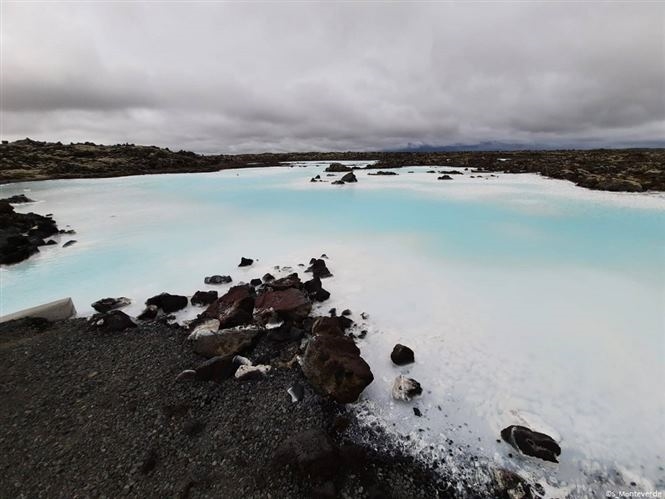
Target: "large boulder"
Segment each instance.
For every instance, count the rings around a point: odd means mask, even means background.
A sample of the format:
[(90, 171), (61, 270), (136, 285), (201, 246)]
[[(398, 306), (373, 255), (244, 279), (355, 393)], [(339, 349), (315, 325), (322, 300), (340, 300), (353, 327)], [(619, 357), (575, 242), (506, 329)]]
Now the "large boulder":
[(253, 287), (245, 284), (232, 287), (228, 292), (210, 304), (202, 316), (208, 318), (215, 318), (219, 320), (222, 328), (228, 328), (248, 324), (252, 321), (252, 313), (254, 308), (255, 298), (255, 291)]
[(161, 293), (161, 294), (151, 297), (145, 303), (147, 307), (153, 305), (162, 310), (164, 313), (169, 314), (182, 309), (188, 305), (188, 300), (186, 296), (176, 295), (172, 295), (168, 293)]
[(331, 163), (325, 170), (325, 172), (338, 173), (345, 172), (349, 172), (353, 169), (349, 167), (340, 163)]
[(310, 384), (319, 392), (329, 396), (341, 403), (347, 403), (356, 402), (361, 392), (374, 380), (369, 366), (360, 355), (360, 351), (351, 339), (343, 336), (319, 335), (311, 339), (304, 354), (302, 369)]
[(267, 324), (276, 314), (283, 320), (295, 322), (300, 322), (310, 313), (312, 305), (310, 300), (301, 290), (294, 288), (283, 289), (285, 290), (272, 291), (268, 291), (258, 296), (255, 303), (254, 316), (255, 320), (261, 324)]
[(393, 349), (391, 355), (391, 359), (394, 364), (399, 365), (405, 365), (414, 362), (414, 354), (413, 350), (406, 346), (400, 344), (396, 344)]
[(304, 431), (285, 440), (278, 448), (273, 456), (274, 464), (279, 467), (289, 467), (293, 470), (316, 481), (323, 479), (330, 479), (336, 476), (340, 462), (336, 447), (328, 435), (321, 429), (314, 429)]
[(101, 299), (91, 304), (92, 308), (98, 312), (103, 313), (107, 312), (127, 306), (132, 303), (129, 298), (124, 297), (112, 298), (110, 297)]
[(526, 455), (557, 463), (557, 459), (561, 452), (561, 448), (553, 438), (545, 434), (534, 431), (526, 427), (517, 425), (511, 425), (501, 431), (501, 438), (519, 451)]
[(211, 331), (205, 334), (199, 334), (192, 339), (193, 347), (194, 352), (209, 358), (219, 356), (224, 357), (228, 356), (232, 357), (251, 349), (255, 344), (261, 334), (261, 330), (255, 327), (226, 329), (215, 332)]

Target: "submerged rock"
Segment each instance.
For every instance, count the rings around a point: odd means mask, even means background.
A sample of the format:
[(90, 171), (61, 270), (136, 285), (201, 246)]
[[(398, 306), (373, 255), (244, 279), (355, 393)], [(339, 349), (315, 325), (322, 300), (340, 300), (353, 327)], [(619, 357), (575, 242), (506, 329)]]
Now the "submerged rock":
[(250, 266), (253, 264), (254, 260), (249, 258), (241, 257), (241, 260), (239, 265), (237, 266), (241, 267)]
[(70, 247), (71, 246), (77, 243), (77, 240), (70, 240), (66, 242), (61, 246), (64, 248)]
[(545, 434), (534, 431), (526, 427), (517, 425), (512, 425), (500, 431), (502, 439), (521, 452), (526, 455), (557, 463), (557, 459), (561, 452), (561, 448), (553, 438)]
[(214, 285), (230, 283), (232, 282), (232, 278), (230, 276), (224, 275), (212, 275), (214, 276), (209, 276), (204, 278), (204, 283), (210, 285)]
[(443, 175), (436, 178), (439, 180), (452, 180), (453, 178), (449, 175)]
[(397, 400), (408, 401), (417, 396), (422, 394), (422, 387), (416, 380), (399, 375), (394, 381), (392, 389), (392, 397)]
[(145, 303), (147, 306), (154, 305), (161, 309), (164, 313), (169, 314), (182, 309), (188, 305), (188, 300), (186, 296), (176, 295), (172, 295), (168, 293), (162, 293), (148, 299)]
[(391, 355), (391, 359), (394, 364), (399, 365), (405, 365), (414, 362), (414, 352), (410, 348), (400, 344), (396, 344), (393, 349)]
[[(375, 176), (395, 176), (399, 174), (397, 172), (389, 171), (385, 171), (379, 170), (379, 171), (372, 173), (368, 173), (368, 175)], [(414, 172), (410, 172), (408, 173), (412, 173)]]
[(129, 298), (124, 297), (112, 298), (110, 297), (108, 298), (101, 299), (91, 304), (92, 308), (98, 312), (102, 313), (109, 312), (109, 311), (127, 306), (132, 303)]
[(343, 336), (317, 335), (309, 342), (303, 358), (302, 370), (310, 383), (317, 391), (330, 396), (338, 402), (343, 403), (350, 403), (356, 401), (365, 387), (374, 380), (369, 366), (360, 355), (360, 351), (351, 339)]

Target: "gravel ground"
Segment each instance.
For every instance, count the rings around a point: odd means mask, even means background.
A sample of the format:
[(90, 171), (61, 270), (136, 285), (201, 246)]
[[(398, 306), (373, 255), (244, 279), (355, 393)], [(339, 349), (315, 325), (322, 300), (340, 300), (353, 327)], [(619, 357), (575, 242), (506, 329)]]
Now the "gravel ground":
[[(0, 498), (155, 497), (277, 497), (450, 497), (434, 473), (406, 456), (372, 450), (344, 428), (356, 426), (344, 407), (320, 397), (309, 388), (299, 367), (273, 369), (266, 378), (252, 381), (227, 380), (220, 384), (199, 382), (175, 382), (177, 374), (204, 361), (191, 352), (183, 328), (157, 323), (145, 323), (138, 328), (110, 334), (90, 329), (83, 318), (52, 324), (37, 320), (22, 320), (0, 325)], [(322, 430), (333, 439), (341, 467), (331, 479), (310, 475), (275, 460), (275, 451), (286, 440), (313, 429)], [(293, 404), (286, 390), (296, 381), (306, 386), (304, 400)]]

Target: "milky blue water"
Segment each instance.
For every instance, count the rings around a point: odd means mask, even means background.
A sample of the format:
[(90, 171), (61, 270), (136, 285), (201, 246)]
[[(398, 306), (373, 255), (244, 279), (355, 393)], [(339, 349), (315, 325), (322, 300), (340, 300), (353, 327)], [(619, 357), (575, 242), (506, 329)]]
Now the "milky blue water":
[[(402, 168), (398, 177), (377, 177), (358, 172), (359, 184), (340, 186), (308, 181), (326, 166), (314, 163), (302, 166), (200, 174), (142, 176), (112, 179), (44, 181), (2, 186), (2, 197), (24, 192), (37, 201), (16, 210), (52, 213), (60, 226), (71, 225), (78, 234), (58, 237), (60, 243), (76, 238), (72, 247), (51, 246), (28, 261), (0, 270), (0, 314), (71, 295), (80, 314), (91, 313), (90, 302), (105, 296), (127, 296), (136, 301), (128, 311), (138, 313), (145, 298), (162, 291), (187, 294), (203, 288), (204, 275), (231, 274), (237, 282), (260, 276), (277, 265), (296, 266), (326, 252), (335, 277), (325, 282), (334, 296), (322, 309), (348, 306), (369, 333), (360, 346), (376, 377), (360, 407), (400, 434), (412, 434), (423, 442), (439, 444), (449, 437), (469, 444), (474, 452), (491, 461), (529, 473), (557, 491), (586, 490), (592, 473), (617, 471), (647, 489), (663, 481), (665, 401), (662, 388), (665, 371), (665, 198), (658, 195), (597, 193), (533, 175), (503, 175), (472, 179), (468, 173), (451, 181), (439, 181), (424, 168)], [(495, 441), (502, 426), (521, 423), (556, 434), (564, 451), (558, 467), (507, 456), (510, 449)], [(415, 377), (427, 390), (418, 403), (425, 417), (414, 418), (411, 406), (392, 402), (389, 395), (391, 382), (399, 372)], [(388, 361), (391, 348), (398, 341), (415, 348), (417, 363), (398, 370)], [(236, 268), (241, 255), (259, 259), (250, 269)], [(359, 319), (361, 310), (371, 314), (366, 322)]]

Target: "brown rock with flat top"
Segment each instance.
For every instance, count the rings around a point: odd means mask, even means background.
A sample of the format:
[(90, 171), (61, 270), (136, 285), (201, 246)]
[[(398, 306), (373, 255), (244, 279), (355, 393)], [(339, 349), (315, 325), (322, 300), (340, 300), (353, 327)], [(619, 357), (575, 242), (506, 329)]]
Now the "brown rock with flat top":
[(310, 313), (312, 305), (308, 297), (301, 290), (293, 288), (276, 291), (269, 291), (257, 297), (255, 302), (254, 317), (256, 321), (262, 324), (268, 322), (273, 315), (274, 311), (281, 319), (298, 322), (305, 318)]

